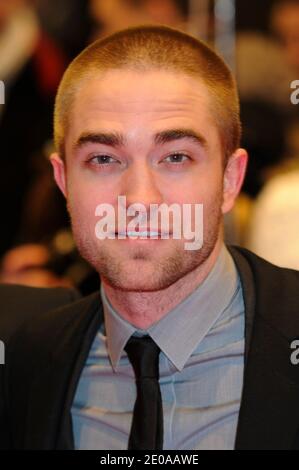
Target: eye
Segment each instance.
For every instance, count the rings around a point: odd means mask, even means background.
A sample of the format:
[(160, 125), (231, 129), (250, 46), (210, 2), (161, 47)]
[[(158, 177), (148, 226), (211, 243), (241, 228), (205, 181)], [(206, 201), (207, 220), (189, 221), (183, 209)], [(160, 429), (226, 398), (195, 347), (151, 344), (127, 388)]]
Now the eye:
[(101, 166), (107, 165), (113, 163), (120, 163), (119, 161), (112, 157), (108, 155), (104, 154), (100, 155), (96, 155), (89, 159), (88, 162), (93, 164), (96, 165), (103, 165)]
[(174, 163), (178, 164), (183, 163), (186, 161), (191, 160), (191, 158), (187, 155), (183, 153), (173, 153), (165, 158), (164, 160), (168, 162), (166, 163)]

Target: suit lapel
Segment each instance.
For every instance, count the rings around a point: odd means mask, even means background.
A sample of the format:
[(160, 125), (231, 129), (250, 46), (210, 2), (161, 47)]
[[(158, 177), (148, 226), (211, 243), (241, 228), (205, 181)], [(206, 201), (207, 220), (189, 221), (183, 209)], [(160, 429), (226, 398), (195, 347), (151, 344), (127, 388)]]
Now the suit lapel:
[[(290, 342), (292, 338), (277, 329), (286, 310), (289, 318), (298, 314), (288, 302), (288, 296), (292, 297), (291, 286), (287, 286), (286, 294), (284, 295), (282, 271), (272, 268), (268, 263), (260, 262), (249, 252), (242, 250), (244, 256), (240, 255), (240, 250), (231, 252), (236, 262), (244, 289), (244, 294), (246, 321), (245, 339), (247, 354), (245, 363), (243, 388), (235, 448), (240, 449), (291, 449), (294, 444), (299, 421), (299, 369), (290, 363)], [(299, 331), (292, 330), (293, 338), (298, 335)], [(249, 275), (248, 266), (253, 274)], [(251, 298), (254, 290), (254, 300)]]

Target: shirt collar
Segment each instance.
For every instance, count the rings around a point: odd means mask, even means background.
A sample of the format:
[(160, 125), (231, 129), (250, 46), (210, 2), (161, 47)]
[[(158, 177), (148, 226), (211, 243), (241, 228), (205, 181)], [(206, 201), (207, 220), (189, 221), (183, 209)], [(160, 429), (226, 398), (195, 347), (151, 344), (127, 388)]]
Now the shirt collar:
[(104, 327), (107, 340), (108, 353), (114, 370), (116, 371), (124, 346), (132, 334), (140, 335), (149, 334), (163, 352), (178, 370), (182, 370), (187, 361), (198, 345), (217, 321), (232, 299), (238, 286), (238, 274), (233, 260), (224, 243), (216, 262), (206, 279), (188, 296), (161, 319), (146, 330), (139, 330), (119, 315), (114, 309), (107, 298), (102, 283), (101, 287), (101, 294), (103, 305), (105, 323)]

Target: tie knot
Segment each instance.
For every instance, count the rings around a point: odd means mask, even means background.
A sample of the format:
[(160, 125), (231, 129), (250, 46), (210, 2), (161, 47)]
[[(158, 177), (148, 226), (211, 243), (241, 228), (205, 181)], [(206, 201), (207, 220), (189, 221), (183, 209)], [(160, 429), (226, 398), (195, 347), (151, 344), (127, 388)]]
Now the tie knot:
[(150, 378), (159, 379), (159, 357), (160, 349), (149, 335), (141, 337), (131, 336), (124, 348), (134, 369), (136, 380), (140, 380), (146, 378)]

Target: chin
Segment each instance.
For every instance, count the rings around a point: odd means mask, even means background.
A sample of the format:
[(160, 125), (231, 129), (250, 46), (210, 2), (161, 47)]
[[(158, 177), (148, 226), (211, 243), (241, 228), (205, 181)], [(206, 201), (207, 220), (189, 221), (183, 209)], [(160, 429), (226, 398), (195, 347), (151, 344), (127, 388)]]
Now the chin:
[(156, 282), (151, 279), (146, 279), (144, 278), (142, 279), (138, 278), (132, 278), (124, 280), (124, 278), (119, 279), (111, 278), (105, 278), (105, 280), (110, 286), (114, 288), (122, 291), (133, 292), (152, 292), (160, 290), (161, 288), (160, 284)]
[[(120, 270), (118, 273), (106, 271), (101, 273), (108, 283), (113, 287), (123, 291), (140, 292), (147, 292), (156, 291), (161, 289), (161, 283), (156, 271), (153, 266), (145, 266), (149, 263), (141, 262), (137, 261), (137, 262), (132, 263), (124, 269)], [(165, 284), (165, 279), (163, 283)]]

